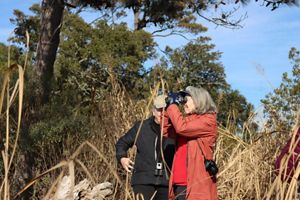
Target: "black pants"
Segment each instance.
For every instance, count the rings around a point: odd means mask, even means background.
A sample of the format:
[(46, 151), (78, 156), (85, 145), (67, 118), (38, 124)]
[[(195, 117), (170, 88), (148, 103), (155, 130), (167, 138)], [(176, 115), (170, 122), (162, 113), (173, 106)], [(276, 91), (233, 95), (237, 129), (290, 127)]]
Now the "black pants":
[(174, 185), (173, 187), (175, 196), (176, 198), (174, 199), (179, 200), (185, 200), (186, 198), (186, 191), (187, 187), (185, 186), (180, 186)]
[[(144, 200), (151, 200), (149, 199), (158, 200), (167, 200), (168, 198), (168, 186), (164, 186), (148, 185), (135, 185), (134, 184), (133, 189), (135, 195), (135, 199), (138, 200), (143, 200), (141, 197), (142, 194), (144, 198)], [(156, 193), (153, 199), (152, 197), (156, 191)]]

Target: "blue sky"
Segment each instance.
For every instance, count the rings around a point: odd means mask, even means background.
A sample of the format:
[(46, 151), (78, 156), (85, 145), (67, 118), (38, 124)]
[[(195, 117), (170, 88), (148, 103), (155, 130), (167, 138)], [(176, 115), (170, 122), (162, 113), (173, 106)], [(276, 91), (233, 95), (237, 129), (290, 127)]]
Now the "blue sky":
[(291, 72), (292, 65), (288, 59), (288, 53), (291, 47), (295, 47), (300, 49), (300, 11), (299, 7), (285, 7), (272, 11), (253, 3), (248, 6), (241, 9), (241, 12), (247, 12), (248, 18), (243, 22), (244, 28), (237, 30), (231, 30), (219, 27), (217, 29), (211, 26), (207, 34), (213, 39), (217, 49), (223, 52), (222, 62), (225, 67), (228, 82), (236, 89), (240, 90), (247, 98), (251, 102), (258, 108), (260, 104), (259, 100), (274, 88), (278, 87), (281, 81), (281, 75), (285, 72)]
[[(256, 3), (251, 3), (247, 6), (241, 7), (236, 15), (238, 16), (247, 13), (247, 17), (242, 23), (244, 27), (237, 30), (227, 29), (222, 27), (218, 27), (202, 19), (199, 21), (209, 28), (207, 32), (203, 34), (212, 38), (212, 43), (216, 45), (215, 49), (223, 53), (220, 61), (225, 68), (225, 72), (227, 76), (227, 81), (231, 84), (233, 89), (239, 90), (256, 108), (260, 108), (260, 100), (269, 92), (274, 88), (278, 87), (281, 81), (281, 76), (283, 72), (290, 72), (292, 67), (291, 63), (288, 59), (289, 48), (294, 47), (300, 49), (300, 7), (289, 7), (285, 6), (273, 11)], [(29, 13), (28, 8), (34, 3), (39, 3), (39, 0), (0, 0), (1, 21), (0, 22), (0, 42), (6, 43), (7, 39), (12, 32), (14, 27), (9, 21), (9, 18), (13, 17), (13, 9), (19, 9), (26, 13)], [(179, 36), (165, 38), (154, 38), (163, 50), (165, 45), (175, 48), (188, 42)], [(88, 21), (97, 17), (97, 13), (84, 15)]]

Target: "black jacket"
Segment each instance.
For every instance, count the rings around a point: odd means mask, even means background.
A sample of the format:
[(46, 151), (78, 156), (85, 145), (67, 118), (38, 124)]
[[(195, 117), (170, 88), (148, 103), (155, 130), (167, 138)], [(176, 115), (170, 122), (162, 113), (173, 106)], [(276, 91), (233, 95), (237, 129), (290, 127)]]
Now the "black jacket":
[[(164, 165), (162, 171), (164, 176), (155, 175), (156, 166), (158, 162), (162, 160), (160, 154), (160, 126), (154, 122), (154, 117), (150, 117), (143, 122), (141, 129), (136, 142), (137, 151), (132, 178), (131, 185), (144, 184), (150, 184), (168, 186), (168, 181), (166, 178), (166, 171)], [(139, 127), (141, 122), (138, 122), (124, 135), (117, 141), (116, 146), (116, 156), (119, 163), (122, 157), (127, 157), (127, 153), (128, 149), (134, 145), (135, 138)], [(164, 157), (168, 166), (171, 169), (172, 162), (175, 151), (175, 144), (173, 140), (168, 138), (163, 138), (163, 145)]]

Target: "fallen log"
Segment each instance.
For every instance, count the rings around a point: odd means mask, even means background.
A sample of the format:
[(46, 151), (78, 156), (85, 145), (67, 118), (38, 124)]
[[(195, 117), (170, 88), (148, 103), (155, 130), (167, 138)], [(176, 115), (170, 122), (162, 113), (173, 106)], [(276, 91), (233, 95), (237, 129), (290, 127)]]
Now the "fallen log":
[(48, 200), (103, 200), (113, 192), (113, 188), (111, 183), (109, 182), (105, 182), (92, 186), (89, 180), (85, 179), (81, 181), (72, 188), (72, 179), (68, 176), (64, 176), (58, 184), (56, 191), (53, 197)]

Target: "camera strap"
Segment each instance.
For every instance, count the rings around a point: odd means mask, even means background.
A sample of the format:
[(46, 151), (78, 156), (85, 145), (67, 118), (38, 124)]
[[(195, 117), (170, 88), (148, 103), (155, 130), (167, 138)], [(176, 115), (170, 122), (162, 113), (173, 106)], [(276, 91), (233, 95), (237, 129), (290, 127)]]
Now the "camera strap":
[(204, 154), (200, 144), (199, 143), (198, 139), (197, 138), (197, 142), (199, 149), (200, 149), (202, 154), (204, 158), (205, 161), (206, 159), (206, 158)]
[(154, 154), (155, 152), (155, 158), (156, 162), (160, 163), (162, 162), (162, 158), (160, 146), (161, 146), (160, 138), (158, 138), (158, 135), (155, 139), (155, 145), (154, 152), (155, 150)]
[(155, 160), (157, 163), (161, 163), (162, 162), (161, 147), (160, 129), (160, 125), (159, 125), (154, 122), (154, 117), (152, 120), (151, 127), (153, 131), (155, 134), (154, 151), (154, 156)]

